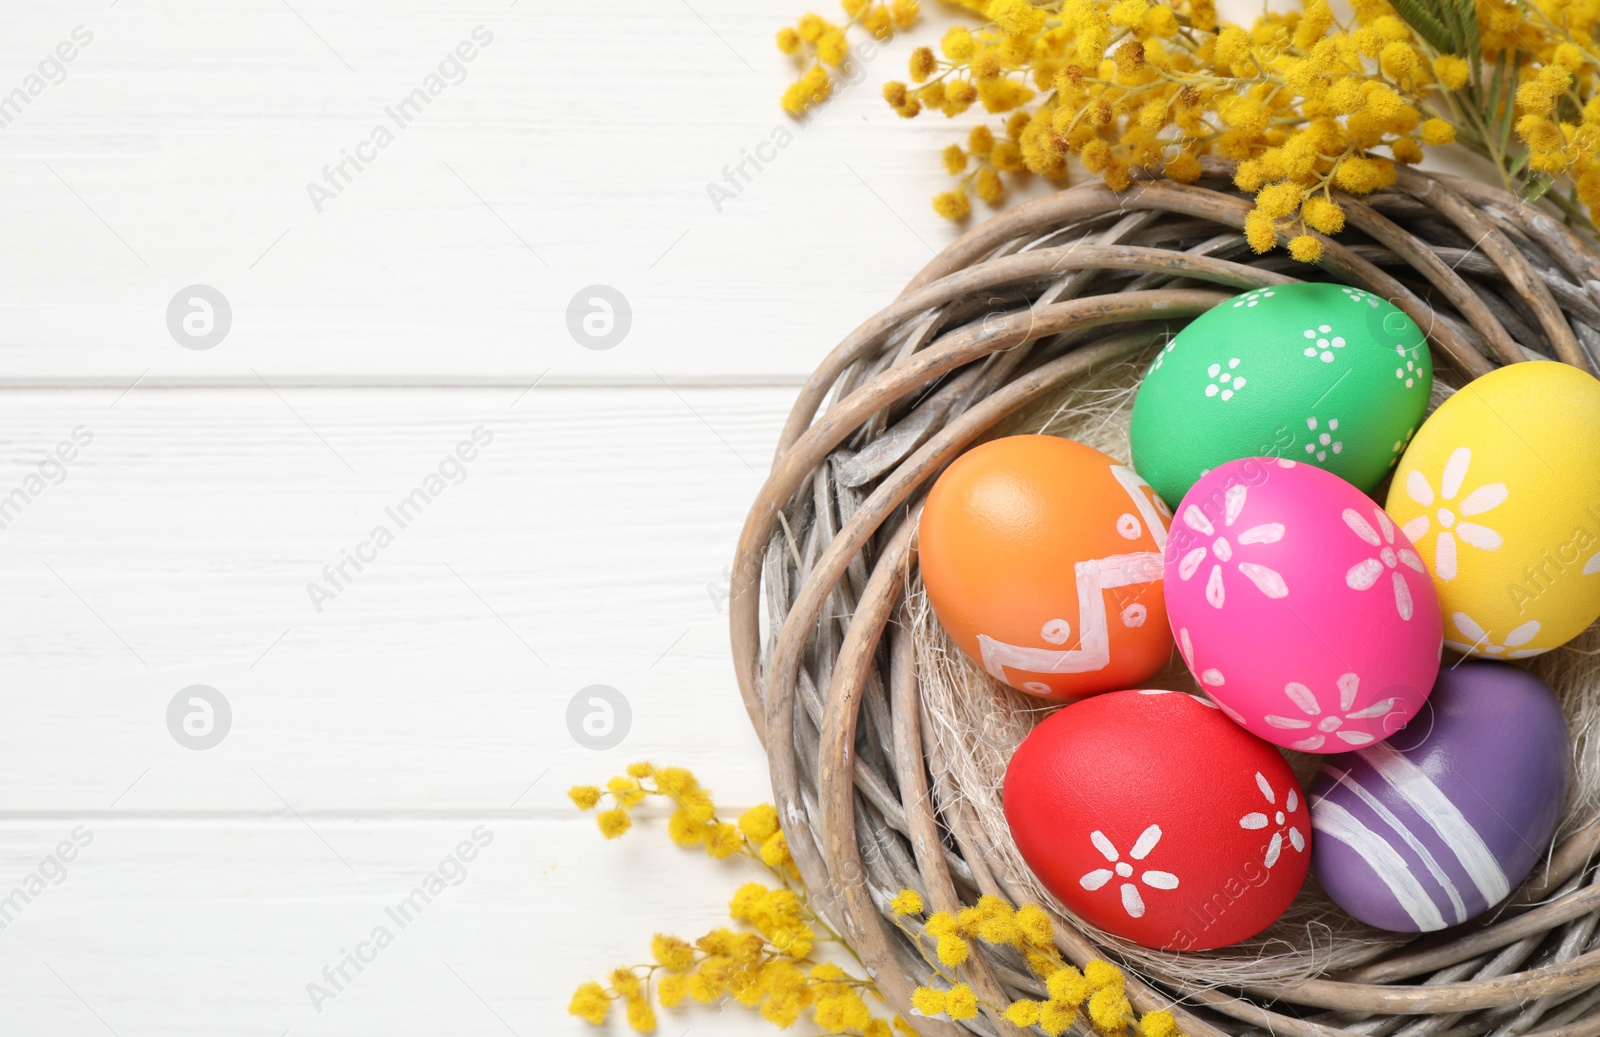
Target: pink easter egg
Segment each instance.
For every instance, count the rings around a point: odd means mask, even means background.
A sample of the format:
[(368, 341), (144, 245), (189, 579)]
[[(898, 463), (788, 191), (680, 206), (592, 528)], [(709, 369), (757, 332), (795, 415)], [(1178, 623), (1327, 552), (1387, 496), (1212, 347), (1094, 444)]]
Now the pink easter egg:
[(1281, 746), (1316, 753), (1344, 752), (1372, 744), (1399, 730), (1424, 703), (1438, 674), (1443, 624), (1434, 586), (1410, 540), (1376, 503), (1351, 484), (1320, 468), (1283, 459), (1249, 458), (1225, 463), (1206, 474), (1184, 495), (1171, 525), (1164, 564), (1167, 613), (1182, 656), (1209, 696), (1230, 717), (1256, 735)]

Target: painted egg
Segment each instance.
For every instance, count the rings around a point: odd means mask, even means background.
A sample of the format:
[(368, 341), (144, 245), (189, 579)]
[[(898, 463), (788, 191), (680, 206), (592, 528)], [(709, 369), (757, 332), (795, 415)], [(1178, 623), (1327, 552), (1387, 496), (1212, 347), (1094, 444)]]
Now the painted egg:
[(1229, 721), (1205, 700), (1176, 691), (1118, 691), (1069, 705), (1040, 723), (1017, 749), (1007, 769), (1003, 790), (1003, 809), (1020, 853), (1044, 885), (1073, 912), (1099, 929), (1160, 950), (1203, 950), (1229, 945), (1256, 935), (1283, 914), (1301, 887), (1309, 865), (1310, 818), (1299, 783), (1279, 752)]
[(1376, 295), (1337, 284), (1296, 283), (1258, 289), (1216, 306), (1189, 324), (1160, 352), (1138, 390), (1130, 424), (1134, 467), (1174, 506), (1202, 474), (1227, 461), (1254, 456), (1285, 457), (1327, 469), (1366, 491), (1376, 486), (1392, 468), (1425, 414), (1432, 382), (1431, 360), (1422, 331), (1402, 311)]
[(1447, 644), (1454, 650), (1478, 656), (1512, 658), (1536, 655), (1569, 641), (1600, 617), (1600, 381), (1571, 366), (1536, 360), (1507, 366), (1476, 380), (1450, 398), (1427, 420), (1406, 452), (1388, 494), (1387, 505), (1428, 565), (1444, 613)]
[(1027, 435), (993, 440), (964, 453), (935, 481), (920, 520), (919, 551), (922, 577), (935, 614), (954, 641), (992, 676), (1014, 687), (1046, 698), (1067, 699), (1137, 684), (1160, 669), (1171, 655), (1172, 640), (1163, 620), (1162, 558), (1168, 511), (1151, 489), (1129, 468), (1091, 447), (1058, 437)]
[(1411, 542), (1380, 507), (1355, 487), (1327, 471), (1288, 460), (1265, 458), (1228, 462), (1199, 480), (1184, 497), (1171, 528), (1165, 561), (1167, 614), (1184, 659), (1212, 700), (1247, 729), (1276, 744), (1308, 752), (1333, 753), (1371, 744), (1399, 729), (1424, 702), (1438, 672), (1442, 630), (1432, 584)]
[(1405, 932), (1432, 931), (1455, 925), (1481, 914), (1521, 883), (1544, 853), (1560, 819), (1569, 773), (1568, 729), (1561, 708), (1551, 691), (1533, 675), (1505, 663), (1471, 661), (1442, 670), (1429, 701), (1410, 724), (1384, 742), (1326, 759), (1312, 784), (1311, 815), (1317, 835), (1312, 867), (1331, 898), (1356, 918), (1383, 929)]

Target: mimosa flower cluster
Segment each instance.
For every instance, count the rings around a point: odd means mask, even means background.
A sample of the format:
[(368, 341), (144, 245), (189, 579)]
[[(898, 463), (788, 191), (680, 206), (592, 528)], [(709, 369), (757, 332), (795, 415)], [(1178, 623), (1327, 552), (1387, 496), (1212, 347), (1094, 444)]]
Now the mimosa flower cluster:
[[(892, 1012), (873, 979), (817, 957), (819, 948), (831, 946), (842, 955), (855, 957), (848, 945), (813, 908), (789, 854), (774, 806), (763, 804), (744, 812), (735, 823), (720, 820), (709, 794), (688, 770), (637, 762), (604, 786), (575, 786), (567, 795), (581, 811), (598, 810), (597, 824), (606, 839), (618, 838), (633, 827), (633, 809), (655, 796), (672, 805), (668, 832), (679, 846), (702, 850), (715, 860), (741, 855), (769, 872), (772, 882), (742, 884), (729, 903), (729, 916), (740, 928), (719, 927), (693, 941), (658, 933), (652, 938), (650, 962), (613, 969), (604, 980), (582, 983), (569, 1002), (569, 1013), (599, 1027), (617, 1007), (633, 1031), (652, 1034), (658, 1028), (657, 1007), (672, 1009), (689, 1002), (711, 1004), (729, 1001), (750, 1009), (781, 1030), (807, 1018), (826, 1033), (856, 1037), (918, 1037), (911, 1023)], [(905, 888), (890, 902), (896, 923), (913, 942), (931, 968), (930, 984), (916, 989), (912, 1006), (919, 1015), (964, 1020), (985, 1009), (1021, 1027), (1035, 1026), (1054, 1037), (1080, 1021), (1105, 1037), (1183, 1037), (1172, 1014), (1161, 1009), (1136, 1017), (1127, 999), (1125, 974), (1109, 961), (1092, 960), (1081, 970), (1065, 962), (1055, 945), (1052, 917), (1036, 904), (1016, 908), (991, 895), (956, 913), (924, 913), (923, 897)], [(1047, 997), (992, 1005), (982, 1002), (960, 973), (974, 940), (1015, 949), (1044, 985)]]
[[(907, 119), (935, 111), (954, 118), (977, 108), (993, 119), (968, 128), (941, 156), (956, 185), (933, 199), (937, 212), (955, 221), (970, 215), (972, 195), (993, 207), (1005, 204), (1008, 185), (1034, 176), (1065, 183), (1068, 155), (1119, 192), (1141, 177), (1162, 176), (1184, 184), (1198, 180), (1207, 156), (1231, 162), (1236, 186), (1256, 198), (1244, 232), (1257, 253), (1284, 243), (1298, 260), (1315, 262), (1346, 220), (1340, 196), (1363, 196), (1395, 182), (1397, 166), (1417, 164), (1431, 148), (1461, 145), (1493, 162), (1507, 187), (1528, 198), (1546, 196), (1573, 221), (1589, 222), (1600, 199), (1600, 54), (1594, 39), (1600, 0), (1352, 0), (1350, 18), (1340, 18), (1326, 0), (1297, 0), (1294, 10), (1264, 13), (1247, 27), (1219, 20), (1213, 0), (960, 0), (982, 22), (951, 26), (937, 48), (920, 47), (910, 55), (908, 79), (885, 84), (884, 100)], [(860, 0), (844, 0), (849, 19), (839, 26), (811, 14), (778, 35), (779, 49), (796, 56), (805, 71), (783, 100), (795, 112), (828, 96), (829, 71), (848, 59), (847, 28), (863, 23)]]
[[(914, 941), (932, 971), (931, 982), (915, 990), (912, 1007), (923, 1016), (943, 1015), (956, 1021), (972, 1018), (986, 1007), (1018, 1027), (1037, 1027), (1049, 1037), (1058, 1037), (1078, 1022), (1107, 1037), (1183, 1037), (1171, 1012), (1159, 1009), (1136, 1016), (1127, 998), (1125, 974), (1112, 963), (1097, 959), (1087, 962), (1081, 971), (1063, 959), (1055, 943), (1052, 917), (1039, 905), (1027, 904), (1015, 908), (998, 897), (987, 895), (957, 913), (935, 912), (926, 915), (922, 896), (913, 889), (902, 890), (891, 904), (903, 931)], [(1002, 1005), (986, 1005), (960, 974), (960, 967), (970, 958), (973, 941), (1014, 950), (1044, 986), (1046, 996), (1041, 999), (1018, 999)]]
[(887, 1010), (872, 981), (816, 956), (820, 944), (848, 951), (840, 937), (810, 908), (772, 805), (761, 805), (744, 812), (735, 823), (721, 820), (709, 795), (689, 770), (638, 763), (603, 787), (578, 785), (567, 794), (582, 811), (598, 810), (597, 824), (605, 838), (618, 838), (633, 827), (633, 810), (653, 796), (671, 805), (668, 836), (681, 847), (701, 850), (715, 860), (741, 856), (770, 874), (770, 881), (742, 884), (729, 903), (729, 916), (740, 928), (719, 927), (692, 941), (661, 933), (653, 936), (650, 962), (613, 969), (604, 982), (590, 981), (577, 988), (568, 1012), (595, 1025), (603, 1025), (616, 1006), (634, 1031), (649, 1034), (657, 1029), (657, 1008), (673, 1009), (687, 1002), (709, 1004), (727, 1001), (755, 1010), (767, 1022), (785, 1029), (806, 1017), (827, 1033), (872, 1037), (917, 1037), (900, 1017), (881, 1018), (873, 1009)]

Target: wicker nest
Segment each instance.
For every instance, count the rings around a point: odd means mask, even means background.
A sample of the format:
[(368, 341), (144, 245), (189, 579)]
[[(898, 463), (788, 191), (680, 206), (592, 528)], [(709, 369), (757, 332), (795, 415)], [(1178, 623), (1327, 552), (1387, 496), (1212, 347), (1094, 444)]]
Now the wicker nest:
[[(780, 816), (805, 883), (901, 1013), (930, 971), (919, 951), (886, 918), (888, 899), (904, 885), (921, 889), (933, 909), (952, 910), (984, 893), (1054, 907), (1061, 952), (1076, 963), (1103, 956), (1125, 964), (1136, 1010), (1172, 1007), (1191, 1037), (1230, 1035), (1600, 1035), (1600, 875), (1595, 869), (1600, 722), (1579, 710), (1593, 695), (1600, 658), (1573, 652), (1564, 684), (1544, 669), (1575, 721), (1580, 787), (1550, 857), (1507, 902), (1476, 922), (1409, 940), (1343, 919), (1310, 882), (1290, 918), (1243, 948), (1187, 955), (1147, 952), (1094, 930), (1042, 894), (997, 817), (994, 776), (1037, 713), (994, 687), (982, 707), (952, 717), (948, 660), (931, 659), (914, 555), (920, 505), (941, 468), (981, 438), (1010, 431), (1023, 414), (1074, 412), (1082, 390), (1116, 366), (1131, 367), (1186, 321), (1239, 291), (1312, 277), (1352, 284), (1392, 300), (1428, 332), (1442, 382), (1460, 384), (1504, 364), (1543, 355), (1591, 370), (1600, 347), (1600, 256), (1547, 212), (1480, 183), (1404, 170), (1394, 188), (1364, 199), (1341, 198), (1349, 227), (1315, 268), (1250, 252), (1240, 233), (1249, 205), (1214, 167), (1198, 185), (1143, 181), (1122, 194), (1091, 183), (1022, 205), (972, 230), (931, 261), (896, 300), (843, 340), (805, 385), (781, 435), (772, 471), (745, 524), (731, 578), (731, 633), (742, 696), (768, 752)], [(985, 1002), (1039, 996), (1039, 985), (1009, 952), (984, 946), (963, 970)], [(963, 1024), (913, 1017), (921, 1034), (1022, 1034), (989, 1011)]]

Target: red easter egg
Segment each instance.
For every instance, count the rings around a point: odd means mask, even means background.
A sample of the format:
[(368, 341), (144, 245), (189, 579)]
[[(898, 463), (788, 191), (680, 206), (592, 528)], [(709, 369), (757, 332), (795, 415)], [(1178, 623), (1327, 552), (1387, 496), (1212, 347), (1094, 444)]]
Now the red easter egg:
[(1282, 915), (1302, 886), (1308, 868), (1311, 826), (1302, 788), (1278, 750), (1230, 721), (1206, 700), (1178, 692), (1130, 689), (1086, 699), (1057, 711), (1034, 729), (1017, 749), (1009, 765), (1003, 787), (1003, 809), (1020, 853), (1044, 885), (1073, 912), (1094, 926), (1147, 947), (1165, 950), (1205, 950), (1233, 944), (1259, 933)]

